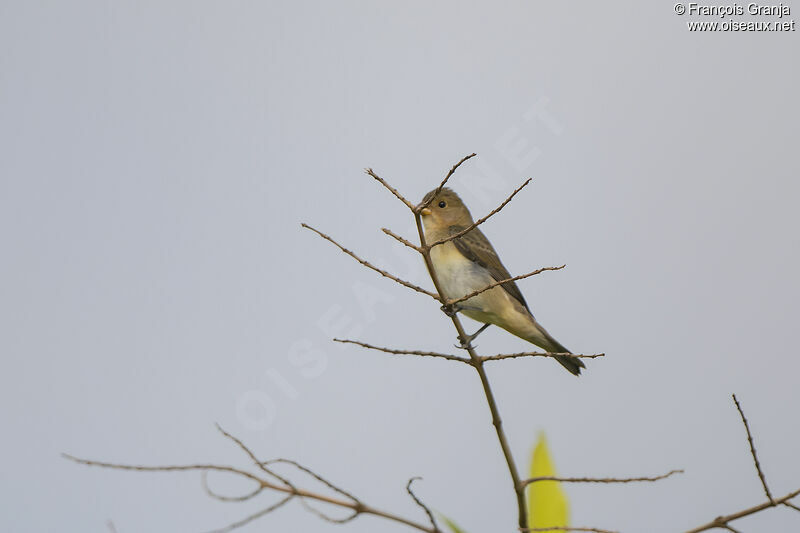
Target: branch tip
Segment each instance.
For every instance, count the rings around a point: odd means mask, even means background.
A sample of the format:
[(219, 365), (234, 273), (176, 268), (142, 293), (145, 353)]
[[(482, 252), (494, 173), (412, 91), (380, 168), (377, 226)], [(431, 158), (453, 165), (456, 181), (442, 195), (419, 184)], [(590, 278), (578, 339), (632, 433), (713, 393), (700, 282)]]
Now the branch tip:
[(406, 486), (406, 490), (410, 496), (418, 506), (422, 508), (428, 517), (430, 523), (432, 527), (432, 531), (435, 533), (441, 533), (436, 522), (434, 515), (428, 507), (416, 496), (411, 487), (414, 481), (418, 480), (422, 480), (422, 477), (416, 476), (409, 479)]
[(309, 225), (302, 223), (303, 227), (308, 229), (339, 248), (342, 252), (351, 257), (361, 264), (361, 265), (378, 273), (382, 276), (392, 280), (399, 284), (411, 289), (422, 294), (425, 294), (434, 299), (440, 301), (439, 296), (423, 288), (406, 281), (390, 273), (371, 264), (340, 244), (330, 236)]
[(764, 491), (769, 501), (774, 505), (776, 505), (771, 493), (768, 487), (765, 476), (760, 465), (748, 421), (735, 394), (732, 394), (732, 398), (739, 413), (745, 428), (752, 458)]

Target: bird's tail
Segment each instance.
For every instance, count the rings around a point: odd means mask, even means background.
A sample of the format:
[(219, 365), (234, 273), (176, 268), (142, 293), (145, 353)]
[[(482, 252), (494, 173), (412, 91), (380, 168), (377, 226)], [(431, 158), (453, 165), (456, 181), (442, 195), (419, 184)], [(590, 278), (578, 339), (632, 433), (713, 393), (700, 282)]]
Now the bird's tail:
[[(536, 324), (536, 329), (535, 333), (526, 339), (547, 351), (553, 353), (571, 353), (568, 349), (561, 344), (555, 339), (545, 330), (540, 325)], [(555, 359), (571, 373), (576, 376), (580, 375), (581, 369), (585, 368), (585, 364), (579, 359), (566, 356), (556, 356)]]

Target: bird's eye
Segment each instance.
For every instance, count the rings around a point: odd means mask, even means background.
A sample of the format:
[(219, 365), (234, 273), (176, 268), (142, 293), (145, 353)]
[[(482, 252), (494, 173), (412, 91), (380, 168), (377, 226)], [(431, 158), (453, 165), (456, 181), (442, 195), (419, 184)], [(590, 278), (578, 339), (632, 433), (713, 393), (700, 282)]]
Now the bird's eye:
[(447, 204), (446, 203), (445, 201), (440, 201), (438, 205), (441, 208), (445, 208)]

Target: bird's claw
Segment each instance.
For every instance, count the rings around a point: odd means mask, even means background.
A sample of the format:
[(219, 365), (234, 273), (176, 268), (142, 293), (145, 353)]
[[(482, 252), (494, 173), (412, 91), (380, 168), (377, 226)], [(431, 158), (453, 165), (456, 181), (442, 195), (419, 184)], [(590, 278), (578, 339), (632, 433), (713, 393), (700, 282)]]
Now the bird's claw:
[(453, 305), (442, 305), (440, 309), (450, 318), (454, 317), (461, 309), (461, 306), (457, 304)]
[(468, 350), (477, 348), (477, 346), (471, 344), (471, 339), (469, 339), (465, 341), (459, 337), (456, 337), (460, 344), (455, 344), (454, 347), (458, 349)]
[(471, 344), (474, 339), (481, 333), (491, 325), (487, 323), (482, 326), (473, 334), (468, 336), (464, 339), (460, 336), (457, 337), (458, 342), (459, 340), (460, 345), (456, 345), (457, 348), (465, 349), (474, 348)]

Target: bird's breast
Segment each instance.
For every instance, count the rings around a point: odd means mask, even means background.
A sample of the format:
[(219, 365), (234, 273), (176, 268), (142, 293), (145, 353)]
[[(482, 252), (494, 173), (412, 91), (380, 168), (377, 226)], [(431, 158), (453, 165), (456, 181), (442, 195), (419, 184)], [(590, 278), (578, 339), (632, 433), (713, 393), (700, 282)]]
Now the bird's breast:
[[(494, 281), (486, 269), (462, 255), (451, 241), (431, 249), (431, 259), (445, 296), (450, 299), (459, 298), (476, 290), (486, 286)], [(470, 298), (469, 303), (474, 303)]]

